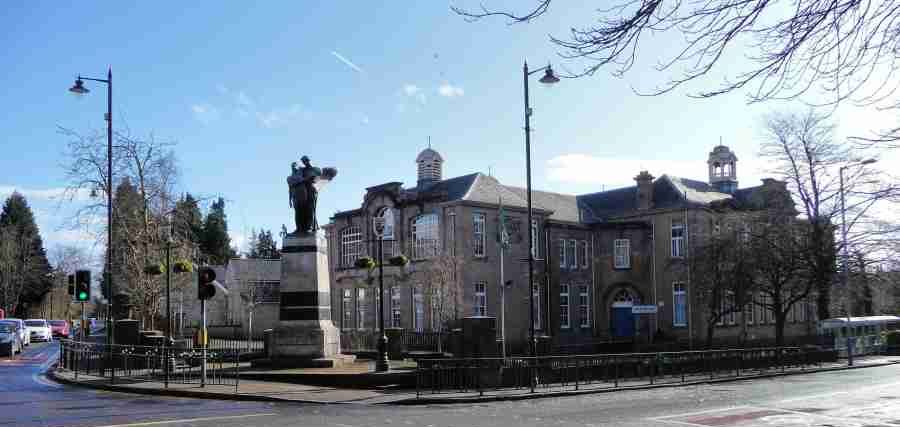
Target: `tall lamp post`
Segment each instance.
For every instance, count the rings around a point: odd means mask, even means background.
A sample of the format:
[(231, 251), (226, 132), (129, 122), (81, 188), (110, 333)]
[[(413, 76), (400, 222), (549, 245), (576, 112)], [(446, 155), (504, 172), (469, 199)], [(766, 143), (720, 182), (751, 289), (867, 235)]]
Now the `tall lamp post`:
[(380, 303), (376, 308), (378, 311), (378, 321), (381, 334), (378, 339), (377, 348), (378, 353), (376, 361), (375, 372), (388, 372), (389, 366), (387, 351), (388, 340), (386, 335), (384, 323), (384, 312), (383, 307), (385, 299), (383, 289), (383, 250), (385, 226), (386, 222), (383, 216), (373, 218), (373, 228), (377, 238), (378, 244), (379, 294), (378, 300)]
[[(847, 293), (846, 312), (848, 322), (850, 321), (851, 315), (851, 305), (848, 281), (848, 263), (849, 257), (847, 237), (848, 228), (846, 221), (845, 191), (844, 184), (844, 170), (850, 167), (866, 165), (875, 163), (877, 159), (867, 159), (862, 161), (856, 162), (843, 166), (839, 167), (839, 186), (841, 209), (841, 217), (842, 225), (841, 229), (842, 251), (842, 272), (841, 276), (842, 286)], [(852, 348), (850, 338), (847, 338), (848, 366), (853, 364)]]
[(550, 65), (530, 71), (525, 60), (523, 68), (524, 99), (525, 111), (525, 134), (526, 168), (527, 214), (528, 244), (528, 270), (529, 314), (529, 331), (530, 351), (532, 356), (536, 356), (536, 347), (534, 321), (534, 285), (533, 274), (534, 252), (533, 230), (532, 189), (531, 176), (530, 117), (532, 112), (529, 101), (529, 77), (544, 70), (545, 74), (539, 81), (547, 85), (558, 83), (560, 79), (555, 76)]
[[(114, 342), (113, 333), (114, 324), (112, 320), (113, 312), (112, 279), (111, 264), (112, 252), (113, 217), (112, 212), (113, 207), (112, 168), (112, 75), (110, 67), (106, 79), (88, 78), (79, 75), (69, 91), (77, 95), (84, 95), (90, 91), (84, 87), (83, 79), (107, 84), (107, 112), (105, 116), (107, 123), (107, 234), (107, 246), (105, 279), (107, 290), (107, 322), (106, 329), (107, 361), (110, 362), (111, 348)], [(113, 368), (112, 375), (116, 372)]]

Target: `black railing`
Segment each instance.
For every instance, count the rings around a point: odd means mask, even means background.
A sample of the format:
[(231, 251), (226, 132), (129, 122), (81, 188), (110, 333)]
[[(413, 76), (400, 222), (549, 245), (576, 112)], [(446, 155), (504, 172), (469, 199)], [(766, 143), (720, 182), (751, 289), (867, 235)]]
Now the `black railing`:
[[(402, 352), (448, 352), (449, 336), (448, 332), (428, 331), (413, 331), (403, 330), (399, 333)], [(341, 343), (341, 352), (347, 354), (356, 354), (377, 351), (378, 337), (382, 336), (380, 331), (366, 330), (351, 330), (341, 330), (340, 335)]]
[[(181, 348), (158, 346), (116, 345), (107, 346), (101, 343), (87, 343), (68, 340), (62, 340), (59, 367), (71, 372), (76, 380), (96, 379), (101, 381), (106, 380), (110, 382), (150, 382), (192, 384), (227, 385), (237, 386), (239, 382), (239, 351), (222, 351), (208, 348), (204, 356), (202, 348)], [(204, 360), (206, 367), (206, 374), (204, 379), (203, 370)]]
[(811, 350), (807, 351), (795, 347), (767, 348), (674, 352), (532, 357), (450, 359), (419, 360), (416, 378), (417, 397), (425, 394), (474, 392), (482, 395), (486, 392), (504, 389), (523, 389), (533, 392), (537, 390), (578, 390), (584, 388), (609, 388), (707, 380), (716, 378), (750, 376), (790, 369), (804, 369), (837, 360), (835, 351)]

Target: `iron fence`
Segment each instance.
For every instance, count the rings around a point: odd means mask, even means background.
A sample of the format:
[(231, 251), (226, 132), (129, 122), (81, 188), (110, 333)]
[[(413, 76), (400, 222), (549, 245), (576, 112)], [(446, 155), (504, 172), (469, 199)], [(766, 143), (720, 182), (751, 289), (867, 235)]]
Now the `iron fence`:
[(232, 385), (238, 387), (240, 375), (240, 352), (209, 349), (204, 353), (203, 348), (181, 348), (160, 346), (112, 345), (62, 340), (59, 367), (71, 371), (77, 381), (80, 376), (97, 378), (111, 382), (150, 382), (213, 385)]
[(791, 369), (805, 369), (838, 359), (836, 352), (827, 350), (804, 350), (794, 347), (672, 352), (559, 356), (419, 360), (416, 375), (417, 397), (426, 394), (478, 392), (481, 396), (487, 391), (506, 389), (526, 389), (532, 392), (541, 389), (577, 390), (587, 387), (597, 388), (648, 385), (756, 375), (768, 372)]
[[(428, 331), (415, 331), (403, 330), (399, 332), (400, 347), (403, 353), (410, 352), (447, 352), (449, 347), (449, 336), (448, 332)], [(371, 330), (341, 330), (340, 335), (341, 352), (347, 354), (357, 354), (377, 351), (377, 343), (382, 332)]]

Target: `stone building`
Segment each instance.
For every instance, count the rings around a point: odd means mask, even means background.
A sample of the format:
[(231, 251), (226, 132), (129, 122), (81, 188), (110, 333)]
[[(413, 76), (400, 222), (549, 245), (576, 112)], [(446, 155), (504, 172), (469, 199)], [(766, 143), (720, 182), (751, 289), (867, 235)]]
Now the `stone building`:
[[(528, 287), (526, 190), (501, 184), (496, 178), (479, 173), (443, 179), (443, 157), (429, 147), (417, 156), (417, 186), (406, 188), (398, 181), (368, 187), (359, 208), (336, 213), (325, 228), (330, 253), (332, 314), (335, 325), (344, 330), (377, 329), (378, 269), (357, 268), (357, 260), (366, 256), (378, 260), (380, 243), (385, 261), (403, 253), (411, 262), (404, 267), (384, 265), (384, 325), (422, 331), (451, 327), (461, 317), (490, 316), (500, 320), (505, 314), (508, 348), (513, 352), (524, 350), (529, 334), (529, 319), (533, 319), (537, 335), (546, 337), (558, 351), (592, 351), (604, 343), (623, 341), (650, 342), (655, 336), (692, 347), (700, 344), (705, 326), (700, 307), (692, 307), (688, 246), (690, 239), (701, 238), (723, 227), (741, 227), (746, 216), (769, 208), (772, 201), (791, 203), (785, 184), (768, 178), (760, 186), (738, 189), (736, 155), (720, 144), (708, 155), (709, 179), (705, 182), (664, 175), (656, 179), (645, 170), (637, 174), (634, 186), (584, 195), (569, 195), (533, 190), (534, 283)], [(715, 334), (722, 339), (766, 340), (774, 336), (773, 315), (748, 306), (747, 311), (725, 317)], [(785, 334), (790, 337), (814, 332), (810, 307), (803, 305), (791, 318)], [(501, 312), (500, 243), (501, 206), (511, 246), (503, 253), (506, 313)], [(379, 241), (372, 228), (374, 217), (386, 218), (384, 241)], [(654, 306), (657, 314), (633, 314), (635, 306)], [(529, 312), (531, 292), (534, 296), (533, 312)]]

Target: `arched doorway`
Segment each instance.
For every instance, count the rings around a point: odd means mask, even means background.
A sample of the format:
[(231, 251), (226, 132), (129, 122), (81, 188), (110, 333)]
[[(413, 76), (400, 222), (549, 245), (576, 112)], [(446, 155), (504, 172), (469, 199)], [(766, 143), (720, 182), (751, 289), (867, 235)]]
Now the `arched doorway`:
[(635, 332), (634, 327), (634, 316), (632, 312), (632, 307), (640, 302), (639, 297), (628, 289), (622, 289), (615, 293), (611, 301), (611, 331), (615, 337), (633, 337)]

